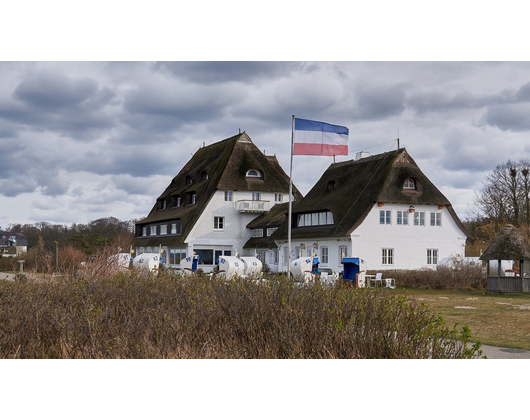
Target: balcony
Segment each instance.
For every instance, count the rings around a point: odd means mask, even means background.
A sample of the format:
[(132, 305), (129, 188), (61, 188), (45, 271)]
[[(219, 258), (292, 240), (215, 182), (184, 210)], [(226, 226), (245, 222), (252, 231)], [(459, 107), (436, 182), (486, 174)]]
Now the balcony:
[(240, 200), (236, 202), (236, 207), (239, 213), (265, 213), (269, 212), (270, 208), (270, 201), (254, 200)]

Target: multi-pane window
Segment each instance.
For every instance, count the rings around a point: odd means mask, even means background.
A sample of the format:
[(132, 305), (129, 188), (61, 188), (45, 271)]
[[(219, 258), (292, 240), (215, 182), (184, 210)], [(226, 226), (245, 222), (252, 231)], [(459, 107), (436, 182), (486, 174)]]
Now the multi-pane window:
[(415, 189), (415, 183), (413, 179), (412, 178), (408, 178), (405, 182), (403, 188), (406, 189)]
[(152, 236), (157, 235), (157, 226), (150, 226), (150, 235)]
[(328, 247), (321, 247), (320, 251), (321, 261), (319, 261), (323, 264), (328, 264), (329, 262), (329, 258)]
[(192, 193), (191, 196), (191, 200), (190, 204), (195, 204), (196, 202), (196, 193)]
[(394, 264), (394, 249), (390, 248), (383, 248), (382, 251), (382, 265), (390, 265)]
[(263, 237), (263, 229), (251, 229), (250, 233), (250, 237)]
[(398, 210), (397, 213), (397, 224), (400, 225), (408, 225), (408, 211), (406, 210)]
[(167, 233), (167, 226), (168, 225), (164, 224), (160, 226), (160, 234), (162, 235), (166, 235)]
[(252, 200), (255, 201), (259, 201), (260, 199), (260, 194), (259, 192), (256, 192), (252, 193)]
[(431, 226), (441, 226), (441, 216), (442, 216), (441, 212), (431, 212), (431, 216), (430, 223)]
[(269, 264), (278, 264), (279, 262), (279, 251), (277, 250), (272, 250), (269, 254)]
[(430, 265), (436, 265), (438, 262), (438, 249), (427, 249), (427, 264)]
[(270, 236), (279, 228), (275, 227), (273, 228), (267, 228), (267, 236)]
[(224, 217), (220, 217), (216, 216), (214, 218), (214, 230), (223, 230), (224, 228)]
[(147, 227), (143, 226), (145, 227), (142, 227), (142, 236), (147, 236)]
[(275, 196), (275, 202), (282, 202), (283, 198), (283, 194), (279, 193), (276, 193)]
[(232, 200), (232, 191), (225, 191), (224, 194), (224, 201), (227, 202), (231, 202)]
[(180, 264), (181, 260), (185, 258), (186, 258), (186, 249), (170, 249), (169, 252), (169, 263), (172, 264)]
[(327, 211), (328, 212), (322, 212), (302, 214), (298, 215), (297, 220), (297, 227), (312, 226), (325, 225), (329, 225), (333, 224), (333, 216), (331, 212)]
[(380, 224), (391, 224), (391, 210), (380, 210)]
[(415, 212), (414, 215), (414, 225), (417, 226), (425, 226), (425, 212), (423, 211), (419, 211), (421, 212)]

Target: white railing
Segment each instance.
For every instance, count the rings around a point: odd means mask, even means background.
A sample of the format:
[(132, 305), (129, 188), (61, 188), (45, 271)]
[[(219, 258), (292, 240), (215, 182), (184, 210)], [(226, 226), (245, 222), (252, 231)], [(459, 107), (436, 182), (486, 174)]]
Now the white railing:
[(236, 202), (236, 209), (241, 213), (249, 212), (247, 213), (264, 213), (270, 210), (270, 201), (254, 200), (240, 200)]

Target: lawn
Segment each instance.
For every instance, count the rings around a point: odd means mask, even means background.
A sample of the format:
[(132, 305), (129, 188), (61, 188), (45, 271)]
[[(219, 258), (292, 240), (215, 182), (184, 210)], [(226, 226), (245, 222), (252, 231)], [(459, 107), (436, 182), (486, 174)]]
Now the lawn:
[(424, 290), (397, 288), (392, 293), (404, 294), (408, 299), (425, 302), (432, 311), (443, 318), (448, 326), (458, 323), (460, 328), (465, 324), (471, 329), (472, 341), (480, 340), (482, 344), (530, 350), (530, 295), (490, 294), (486, 292), (473, 291)]

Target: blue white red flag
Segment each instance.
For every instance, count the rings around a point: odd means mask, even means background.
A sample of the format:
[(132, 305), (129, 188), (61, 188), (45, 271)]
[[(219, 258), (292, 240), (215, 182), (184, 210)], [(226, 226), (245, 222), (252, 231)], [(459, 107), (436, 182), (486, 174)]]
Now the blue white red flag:
[(323, 155), (327, 156), (348, 155), (348, 141), (349, 129), (346, 127), (308, 120), (295, 118), (294, 140), (293, 155)]

